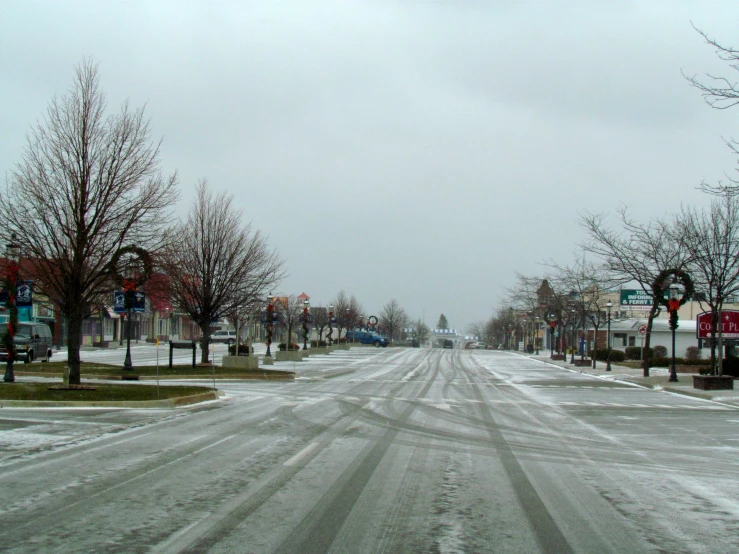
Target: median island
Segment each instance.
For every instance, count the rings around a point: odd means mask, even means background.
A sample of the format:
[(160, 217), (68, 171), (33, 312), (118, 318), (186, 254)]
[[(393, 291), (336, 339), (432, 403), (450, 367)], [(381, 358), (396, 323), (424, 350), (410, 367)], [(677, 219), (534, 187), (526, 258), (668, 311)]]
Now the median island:
[[(131, 371), (124, 371), (122, 367), (113, 365), (85, 362), (81, 364), (82, 385), (64, 385), (63, 378), (67, 362), (56, 362), (16, 365), (15, 377), (45, 377), (50, 379), (44, 382), (26, 382), (20, 381), (0, 385), (0, 407), (27, 406), (65, 406), (74, 405), (98, 407), (174, 407), (216, 399), (219, 393), (212, 388), (212, 379), (249, 380), (293, 380), (295, 375), (288, 371), (252, 370), (206, 365), (181, 365), (170, 368), (166, 366), (157, 368), (161, 386), (156, 386), (157, 366), (140, 366)], [(211, 386), (187, 385), (171, 385), (166, 382), (181, 379), (201, 379), (211, 381)], [(122, 380), (121, 384), (103, 381)]]
[[(165, 365), (158, 368), (159, 380), (184, 379), (212, 379), (215, 375), (215, 379), (243, 379), (292, 380), (295, 376), (294, 372), (261, 369), (253, 370), (237, 367), (213, 366), (209, 364), (197, 364), (194, 368), (191, 364), (175, 365), (171, 368)], [(132, 375), (141, 380), (152, 380), (157, 378), (157, 366), (135, 366), (132, 371), (124, 371), (121, 366), (88, 362), (82, 362), (80, 371), (82, 380), (101, 379), (115, 380)], [(57, 377), (62, 380), (67, 361), (15, 365), (15, 376)]]

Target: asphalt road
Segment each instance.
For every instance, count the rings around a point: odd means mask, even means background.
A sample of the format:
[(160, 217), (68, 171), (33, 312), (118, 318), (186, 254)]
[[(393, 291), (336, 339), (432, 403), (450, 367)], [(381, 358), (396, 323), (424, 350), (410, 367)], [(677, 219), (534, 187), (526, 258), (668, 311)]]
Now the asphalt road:
[(739, 551), (739, 495), (737, 450), (739, 411), (734, 407), (589, 377), (509, 353), (486, 351), (357, 348), (295, 364), (300, 376), (295, 382), (218, 382), (227, 395), (223, 400), (176, 410), (46, 409), (2, 409), (0, 420), (0, 550), (11, 552), (726, 552)]

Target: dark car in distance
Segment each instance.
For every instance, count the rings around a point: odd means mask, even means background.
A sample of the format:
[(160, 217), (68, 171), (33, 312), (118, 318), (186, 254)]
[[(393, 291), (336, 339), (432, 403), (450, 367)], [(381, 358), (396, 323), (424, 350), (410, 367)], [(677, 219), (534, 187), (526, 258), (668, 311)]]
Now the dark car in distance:
[[(16, 360), (21, 360), (28, 364), (37, 358), (44, 362), (48, 362), (52, 355), (52, 334), (49, 326), (45, 323), (19, 322), (15, 330), (14, 338), (14, 342), (16, 350)], [(7, 361), (7, 351), (4, 346), (0, 345), (0, 361)], [(4, 323), (0, 325), (0, 336), (4, 336), (8, 329), (8, 324)]]
[(443, 348), (446, 349), (454, 349), (454, 344), (452, 340), (448, 339), (445, 339), (443, 343)]

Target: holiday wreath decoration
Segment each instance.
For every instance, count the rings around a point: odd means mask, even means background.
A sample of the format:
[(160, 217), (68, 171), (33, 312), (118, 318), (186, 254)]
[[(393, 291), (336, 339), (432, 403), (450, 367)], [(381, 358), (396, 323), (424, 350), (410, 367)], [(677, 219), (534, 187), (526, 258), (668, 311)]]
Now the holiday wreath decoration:
[[(116, 251), (108, 265), (108, 269), (114, 280), (127, 291), (135, 289), (150, 279), (153, 269), (151, 257), (147, 250), (135, 245), (130, 245)], [(143, 272), (134, 279), (129, 279), (122, 276), (119, 272), (118, 266), (121, 257), (128, 254), (133, 254), (137, 256), (143, 264)]]
[[(667, 307), (670, 314), (670, 328), (673, 330), (677, 328), (678, 315), (677, 317), (678, 309), (690, 299), (694, 292), (694, 285), (690, 276), (687, 272), (674, 268), (661, 271), (652, 284), (652, 291), (657, 302)], [(680, 282), (684, 288), (682, 296), (678, 299), (664, 298), (670, 286), (674, 282)]]

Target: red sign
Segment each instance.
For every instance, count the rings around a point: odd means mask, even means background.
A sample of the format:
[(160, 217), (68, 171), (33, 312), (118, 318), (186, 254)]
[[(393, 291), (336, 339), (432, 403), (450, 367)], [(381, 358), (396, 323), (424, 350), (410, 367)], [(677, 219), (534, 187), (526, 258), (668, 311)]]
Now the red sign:
[(647, 332), (647, 325), (645, 324), (643, 324), (638, 327), (638, 333), (642, 335), (645, 335)]
[[(723, 338), (732, 339), (739, 338), (739, 311), (731, 310), (721, 310), (722, 334)], [(707, 339), (711, 337), (713, 312), (705, 312), (698, 315), (696, 327), (697, 333), (697, 338), (702, 339)]]

